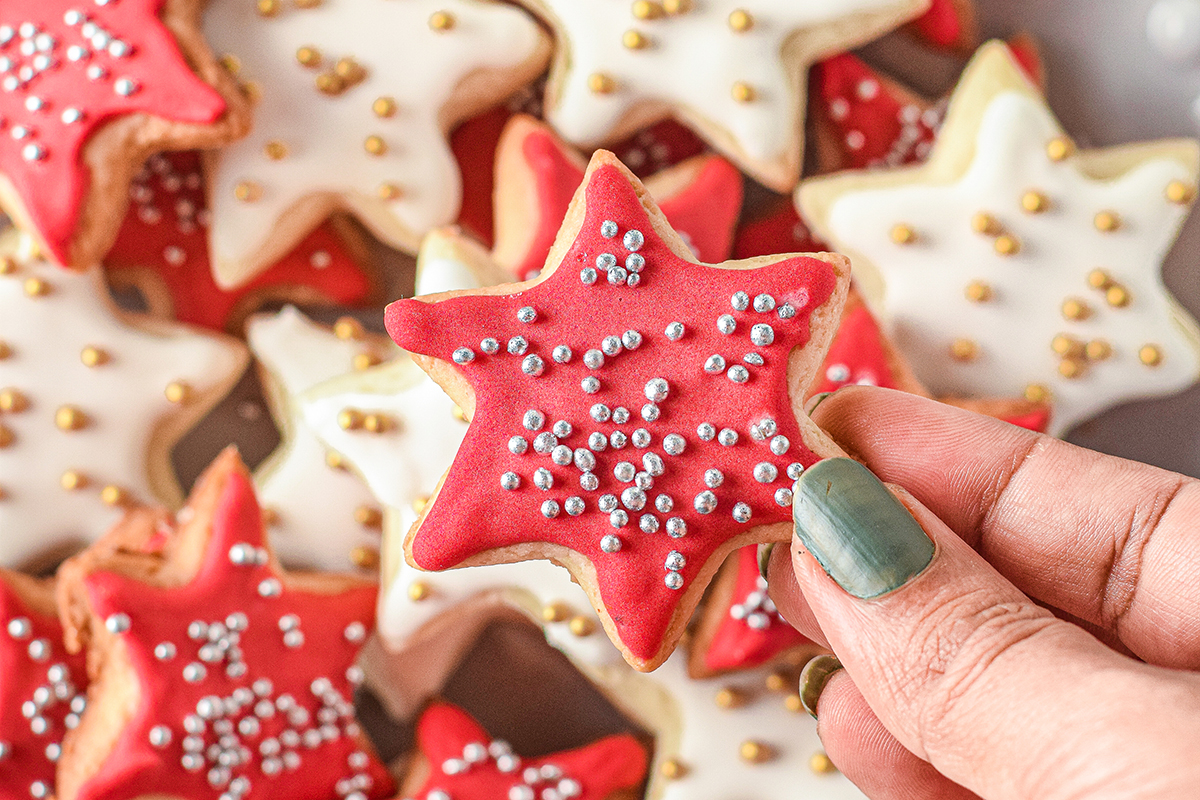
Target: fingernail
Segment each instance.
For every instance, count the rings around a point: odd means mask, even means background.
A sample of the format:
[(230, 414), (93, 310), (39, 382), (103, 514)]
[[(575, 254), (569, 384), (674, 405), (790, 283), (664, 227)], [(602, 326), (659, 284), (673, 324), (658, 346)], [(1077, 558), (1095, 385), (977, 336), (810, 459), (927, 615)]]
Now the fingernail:
[(799, 692), (802, 705), (809, 715), (816, 719), (819, 699), (827, 684), (833, 675), (844, 667), (836, 656), (829, 654), (824, 654), (815, 657), (807, 662), (801, 673), (799, 681)]
[(933, 542), (908, 511), (876, 476), (856, 461), (845, 458), (825, 459), (806, 470), (795, 485), (793, 510), (796, 536), (832, 579), (848, 593), (860, 599), (873, 599), (898, 589), (924, 570), (932, 561), (935, 550)]
[(768, 576), (769, 562), (772, 554), (776, 546), (777, 542), (758, 544), (757, 554), (758, 566), (761, 577), (766, 580)]
[(815, 411), (818, 406), (833, 394), (833, 392), (823, 392), (812, 396), (806, 403), (804, 408), (806, 415), (811, 416)]

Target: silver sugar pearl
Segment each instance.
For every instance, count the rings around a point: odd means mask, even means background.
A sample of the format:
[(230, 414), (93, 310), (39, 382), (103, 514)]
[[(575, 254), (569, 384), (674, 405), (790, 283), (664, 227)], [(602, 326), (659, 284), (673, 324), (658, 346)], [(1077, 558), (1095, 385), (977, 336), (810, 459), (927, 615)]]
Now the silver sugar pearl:
[(749, 295), (743, 291), (738, 291), (731, 296), (731, 305), (734, 310), (739, 311), (745, 311), (749, 308), (750, 302)]
[(528, 440), (522, 436), (512, 436), (508, 442), (508, 448), (510, 452), (516, 455), (524, 454), (528, 450), (529, 444)]
[(521, 307), (517, 312), (517, 317), (518, 321), (528, 324), (537, 320), (537, 312), (533, 307), (529, 306)]
[(610, 525), (615, 528), (620, 528), (628, 524), (628, 515), (626, 511), (618, 509), (610, 513)]
[(537, 431), (544, 427), (546, 420), (545, 416), (542, 412), (531, 409), (524, 413), (522, 422), (524, 427), (528, 430), (533, 431)]
[(736, 431), (730, 428), (723, 428), (718, 435), (718, 441), (722, 446), (731, 447), (737, 444), (739, 437)]
[(622, 334), (621, 339), (623, 346), (629, 350), (635, 350), (643, 343), (643, 337), (637, 330), (627, 330)]
[(669, 434), (663, 438), (663, 449), (668, 455), (677, 456), (683, 453), (686, 447), (686, 442), (683, 437), (677, 434)]
[(732, 512), (733, 519), (737, 522), (741, 523), (745, 523), (749, 521), (751, 517), (751, 510), (750, 506), (743, 502), (739, 502), (735, 506)]
[(468, 364), (474, 360), (475, 356), (474, 352), (469, 348), (465, 347), (460, 347), (453, 351), (452, 358), (455, 363), (462, 365)]
[(563, 445), (557, 445), (551, 452), (551, 458), (554, 463), (560, 466), (566, 466), (571, 464), (574, 459), (574, 452), (570, 447)]
[(553, 486), (553, 475), (546, 468), (539, 468), (534, 472), (533, 481), (536, 487), (544, 491), (549, 491)]
[(629, 277), (627, 271), (622, 267), (615, 267), (608, 271), (608, 282), (613, 285), (619, 285), (625, 282), (628, 277)]
[(614, 335), (604, 337), (601, 343), (601, 349), (604, 354), (611, 357), (619, 354), (623, 350), (623, 346), (619, 337)]
[(633, 433), (631, 440), (635, 447), (642, 449), (650, 446), (652, 442), (652, 436), (645, 428), (638, 428)]
[(514, 355), (524, 355), (528, 348), (528, 340), (522, 336), (514, 336), (507, 342), (507, 353)]
[(595, 452), (601, 452), (607, 448), (608, 444), (608, 438), (602, 433), (597, 431), (589, 434), (588, 441), (588, 445), (589, 449)]
[(697, 512), (703, 514), (709, 514), (716, 510), (717, 506), (717, 498), (713, 492), (706, 490), (696, 495), (694, 502), (694, 507)]
[(684, 336), (686, 328), (681, 322), (671, 322), (666, 327), (665, 334), (670, 341), (678, 341)]
[(172, 737), (171, 729), (164, 725), (158, 725), (151, 728), (148, 734), (148, 738), (151, 745), (157, 748), (163, 748), (170, 744)]
[(577, 496), (573, 496), (566, 499), (564, 503), (564, 508), (568, 515), (575, 517), (581, 515), (585, 509), (585, 503), (583, 499)]
[(593, 376), (587, 376), (581, 380), (581, 384), (580, 385), (583, 392), (587, 394), (596, 394), (600, 389), (600, 381)]
[(586, 267), (580, 271), (580, 280), (583, 285), (591, 285), (595, 284), (598, 278), (598, 273), (594, 268)]
[(793, 502), (793, 493), (791, 489), (785, 487), (777, 490), (774, 496), (775, 502), (782, 507), (790, 507)]
[(643, 405), (640, 413), (643, 420), (647, 422), (655, 422), (660, 418), (661, 411), (658, 405), (654, 403), (648, 403)]
[(484, 339), (480, 343), (480, 350), (489, 355), (493, 355), (498, 352), (500, 346), (498, 340), (494, 338), (489, 337)]
[(785, 436), (779, 435), (772, 438), (770, 445), (770, 449), (774, 455), (781, 456), (787, 453), (790, 447), (790, 440)]
[(639, 520), (639, 529), (645, 533), (650, 534), (656, 533), (659, 529), (660, 525), (658, 518), (651, 514), (643, 514)]
[(626, 249), (630, 251), (637, 251), (641, 249), (645, 242), (644, 236), (639, 230), (631, 229), (624, 234), (623, 243)]
[(623, 431), (614, 431), (609, 438), (610, 446), (614, 449), (622, 449), (628, 445), (628, 437)]
[(635, 487), (629, 487), (622, 492), (621, 499), (624, 506), (631, 511), (640, 511), (645, 507), (646, 501), (646, 495), (644, 491)]
[(674, 502), (672, 496), (665, 494), (659, 494), (655, 499), (655, 507), (658, 512), (665, 514), (673, 510)]
[(611, 417), (611, 409), (606, 405), (598, 403), (593, 405), (590, 410), (590, 416), (595, 422), (602, 423), (607, 422)]
[(612, 534), (608, 534), (601, 539), (600, 546), (602, 551), (609, 554), (612, 554), (621, 551), (622, 543), (618, 536)]
[(662, 458), (655, 453), (645, 453), (642, 460), (644, 469), (652, 476), (657, 477), (662, 475), (665, 470), (665, 463)]
[(706, 373), (711, 374), (720, 374), (726, 370), (726, 361), (720, 354), (714, 354), (705, 361), (703, 368)]
[(625, 259), (625, 268), (631, 273), (635, 274), (640, 272), (645, 266), (645, 258), (641, 255), (637, 253), (632, 253)]
[(618, 498), (614, 495), (610, 494), (605, 494), (599, 498), (598, 505), (599, 510), (603, 513), (610, 513), (618, 508), (619, 504)]
[(654, 378), (647, 382), (644, 388), (644, 394), (646, 399), (654, 403), (661, 403), (669, 396), (669, 383), (663, 378)]
[(7, 631), (10, 637), (14, 639), (21, 640), (28, 638), (32, 633), (32, 628), (31, 621), (25, 617), (18, 617), (9, 621), (7, 627)]
[(605, 220), (600, 227), (600, 232), (603, 237), (607, 239), (613, 239), (617, 234), (619, 229), (617, 223), (611, 220)]
[(728, 370), (727, 375), (728, 379), (737, 384), (745, 384), (749, 379), (750, 375), (748, 370), (743, 365), (734, 365)]
[(684, 580), (681, 574), (677, 572), (669, 572), (665, 577), (664, 582), (667, 587), (673, 590), (678, 590), (682, 588), (684, 584)]
[(778, 476), (778, 470), (775, 465), (768, 462), (761, 462), (754, 467), (753, 473), (755, 480), (763, 484), (770, 483), (776, 480)]
[(617, 265), (617, 259), (614, 254), (605, 252), (597, 256), (595, 263), (598, 270), (606, 272), (608, 271)]
[(646, 491), (652, 488), (654, 484), (653, 478), (648, 471), (639, 471), (635, 476), (634, 481), (634, 485), (639, 489)]
[(757, 346), (764, 347), (773, 344), (775, 337), (774, 329), (768, 324), (756, 324), (752, 327), (750, 336), (752, 343)]
[(719, 332), (726, 335), (729, 335), (735, 332), (737, 326), (736, 321), (732, 315), (725, 314), (718, 317), (716, 325)]
[(706, 442), (715, 438), (717, 434), (716, 428), (710, 423), (704, 422), (697, 426), (697, 437)]
[(626, 279), (626, 285), (633, 289), (641, 283), (641, 275), (638, 273), (629, 273)]
[(754, 299), (753, 303), (755, 311), (762, 313), (770, 312), (776, 308), (776, 300), (770, 294), (759, 294)]
[(541, 512), (544, 517), (548, 519), (552, 519), (558, 517), (560, 512), (560, 506), (558, 502), (554, 500), (545, 500), (541, 506)]
[(684, 568), (687, 562), (684, 555), (677, 551), (671, 551), (666, 558), (664, 568), (669, 571), (678, 571)]
[(580, 485), (583, 490), (588, 491), (596, 491), (599, 487), (599, 481), (598, 476), (591, 472), (583, 472), (580, 477)]
[(120, 634), (129, 630), (131, 626), (131, 620), (128, 614), (119, 612), (109, 615), (105, 620), (105, 628), (111, 633), (116, 634)]
[(681, 538), (685, 536), (687, 532), (687, 526), (685, 521), (679, 517), (672, 517), (667, 520), (666, 526), (666, 530), (669, 536), (673, 538)]
[(521, 369), (524, 374), (535, 377), (541, 376), (545, 371), (545, 362), (539, 355), (528, 355), (522, 360)]
[(743, 357), (743, 361), (747, 364), (755, 366), (763, 366), (765, 363), (765, 359), (760, 354), (751, 352), (747, 354)]
[(636, 469), (633, 464), (627, 461), (622, 461), (615, 466), (613, 472), (615, 477), (620, 481), (624, 483), (628, 483), (632, 481), (636, 474)]
[(796, 315), (796, 309), (789, 303), (785, 303), (779, 307), (777, 312), (780, 319), (787, 320), (794, 318)]
[(583, 448), (574, 449), (572, 456), (574, 465), (582, 471), (593, 471), (596, 465), (596, 460), (595, 456), (590, 450)]
[(803, 465), (797, 462), (790, 464), (787, 468), (787, 476), (793, 481), (797, 481), (804, 471)]
[(501, 488), (507, 491), (513, 491), (520, 487), (520, 477), (515, 473), (510, 471), (502, 474), (500, 480), (500, 484)]
[(617, 406), (613, 411), (612, 421), (618, 425), (623, 425), (629, 422), (630, 418), (630, 411), (622, 406)]
[(704, 482), (707, 487), (712, 488), (716, 488), (722, 485), (724, 481), (724, 475), (719, 469), (711, 468), (704, 473)]
[(584, 353), (583, 360), (586, 367), (593, 370), (601, 368), (604, 364), (604, 354), (598, 349), (589, 349)]
[(570, 348), (565, 345), (557, 345), (552, 352), (552, 357), (556, 363), (563, 364), (570, 362), (573, 354)]
[(535, 452), (543, 455), (551, 453), (558, 444), (557, 437), (552, 433), (546, 430), (534, 437), (533, 446)]

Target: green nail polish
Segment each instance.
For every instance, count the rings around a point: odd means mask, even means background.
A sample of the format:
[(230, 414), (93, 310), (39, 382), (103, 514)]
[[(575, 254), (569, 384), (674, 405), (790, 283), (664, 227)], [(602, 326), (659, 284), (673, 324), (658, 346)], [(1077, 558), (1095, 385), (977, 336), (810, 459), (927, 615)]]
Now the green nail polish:
[(761, 577), (766, 581), (771, 556), (776, 546), (777, 542), (758, 544), (757, 554), (758, 566)]
[(831, 578), (850, 594), (860, 599), (872, 599), (898, 589), (925, 569), (932, 561), (935, 549), (932, 541), (909, 512), (876, 476), (858, 462), (844, 458), (823, 460), (807, 470), (796, 483), (793, 509), (796, 535)]
[(825, 654), (814, 657), (804, 667), (799, 680), (799, 692), (802, 705), (809, 715), (816, 719), (819, 699), (830, 679), (835, 673), (844, 667), (835, 655)]
[(809, 417), (813, 414), (819, 405), (831, 396), (834, 392), (823, 392), (812, 396), (805, 404), (805, 412)]

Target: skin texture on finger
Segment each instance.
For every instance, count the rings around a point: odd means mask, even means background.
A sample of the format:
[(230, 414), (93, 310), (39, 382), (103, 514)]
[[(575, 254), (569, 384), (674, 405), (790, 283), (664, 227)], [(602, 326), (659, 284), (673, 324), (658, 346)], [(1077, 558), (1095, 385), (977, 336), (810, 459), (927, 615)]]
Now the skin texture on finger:
[(812, 418), (846, 450), (865, 463), (884, 481), (902, 485), (968, 542), (1021, 591), (1080, 620), (1114, 632), (1131, 651), (1150, 663), (1184, 669), (1200, 669), (1200, 537), (1194, 532), (1200, 515), (1200, 482), (1162, 470), (1085, 450), (996, 421), (908, 394), (869, 387), (847, 387), (821, 402)]
[(801, 545), (792, 544), (793, 566), (803, 594), (831, 645), (878, 718), (906, 749), (926, 760), (947, 778), (989, 799), (1102, 797), (1180, 799), (1193, 796), (1200, 777), (1200, 678), (1142, 664), (1113, 653), (1081, 629), (1059, 620), (1020, 593), (924, 507), (901, 491), (895, 491), (937, 545), (937, 556), (925, 571), (898, 590), (874, 600), (857, 601), (835, 584)]

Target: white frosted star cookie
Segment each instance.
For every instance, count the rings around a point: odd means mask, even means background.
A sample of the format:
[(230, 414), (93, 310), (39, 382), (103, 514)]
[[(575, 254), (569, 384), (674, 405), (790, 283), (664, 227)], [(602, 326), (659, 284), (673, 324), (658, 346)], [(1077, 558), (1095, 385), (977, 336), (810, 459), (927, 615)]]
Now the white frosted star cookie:
[(1200, 377), (1200, 339), (1195, 322), (1166, 291), (1159, 269), (1194, 201), (1200, 149), (1193, 140), (1171, 140), (1088, 151), (1077, 149), (1004, 44), (984, 46), (967, 70), (950, 103), (947, 120), (927, 165), (899, 170), (848, 173), (806, 181), (797, 194), (798, 205), (823, 238), (853, 258), (859, 286), (920, 379), (934, 394), (971, 397), (1025, 394), (1030, 400), (1052, 401), (1051, 434), (1062, 435), (1078, 423), (1118, 403), (1181, 391)]

